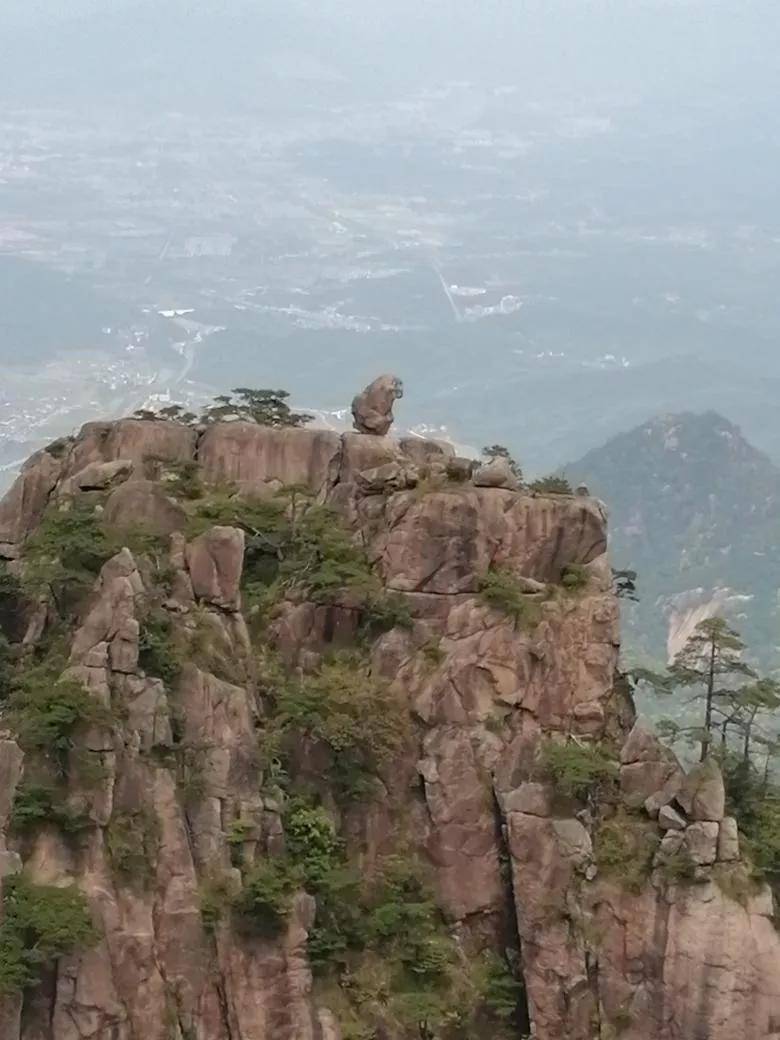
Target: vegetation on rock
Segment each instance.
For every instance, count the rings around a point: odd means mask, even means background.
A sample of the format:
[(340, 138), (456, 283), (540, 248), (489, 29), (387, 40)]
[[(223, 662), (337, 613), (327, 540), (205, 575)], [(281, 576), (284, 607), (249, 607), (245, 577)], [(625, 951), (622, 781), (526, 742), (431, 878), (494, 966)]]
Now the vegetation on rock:
[(43, 825), (53, 825), (67, 835), (76, 835), (93, 825), (87, 814), (66, 804), (55, 786), (27, 781), (16, 789), (10, 820), (12, 830), (18, 834), (28, 833)]
[(10, 995), (38, 982), (41, 971), (59, 957), (76, 949), (89, 947), (97, 941), (97, 934), (93, 926), (84, 895), (74, 887), (55, 887), (34, 885), (22, 875), (3, 879), (2, 918), (0, 925), (0, 995)]
[(530, 628), (535, 626), (542, 617), (538, 600), (524, 592), (513, 573), (509, 569), (502, 567), (491, 567), (479, 586), (481, 597), (488, 605), (512, 618), (516, 628)]
[(549, 776), (557, 792), (567, 797), (585, 799), (605, 784), (613, 782), (617, 778), (618, 768), (616, 760), (604, 745), (580, 742), (574, 738), (564, 743), (550, 739), (543, 744), (540, 756), (540, 765), (543, 773)]
[(512, 474), (516, 477), (518, 481), (522, 481), (522, 472), (519, 465), (505, 446), (498, 444), (493, 445), (482, 448), (482, 456), (489, 462), (500, 459), (506, 462)]
[(553, 474), (536, 479), (528, 485), (528, 490), (539, 495), (548, 495), (552, 494), (569, 495), (573, 495), (573, 490), (570, 483), (565, 477)]

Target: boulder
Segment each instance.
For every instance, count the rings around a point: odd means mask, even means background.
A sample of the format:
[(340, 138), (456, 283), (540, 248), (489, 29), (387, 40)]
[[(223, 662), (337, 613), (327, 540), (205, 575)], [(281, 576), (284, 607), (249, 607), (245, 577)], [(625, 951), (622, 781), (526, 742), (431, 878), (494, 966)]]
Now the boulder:
[(640, 762), (664, 760), (668, 758), (668, 752), (659, 739), (651, 722), (643, 716), (638, 716), (620, 752), (620, 762), (625, 765)]
[(459, 483), (463, 483), (470, 480), (478, 464), (473, 459), (459, 456), (446, 459), (446, 476), (452, 481)]
[(681, 768), (674, 771), (663, 785), (646, 799), (644, 803), (644, 809), (652, 819), (659, 815), (659, 809), (673, 802), (686, 776)]
[(454, 460), (454, 447), (446, 442), (441, 442), (420, 437), (400, 437), (399, 444), (400, 451), (411, 460), (414, 465), (421, 466), (436, 460), (443, 461), (448, 464), (450, 460)]
[(663, 830), (684, 830), (686, 826), (686, 820), (675, 810), (671, 806), (667, 805), (659, 809), (658, 820), (659, 827)]
[(238, 528), (225, 526), (215, 526), (189, 543), (186, 549), (186, 560), (195, 596), (223, 609), (236, 611), (240, 605), (240, 583), (242, 574), (245, 542), (244, 532)]
[(500, 795), (500, 800), (504, 814), (512, 812), (520, 812), (536, 816), (547, 817), (552, 815), (553, 792), (550, 785), (529, 781), (514, 789), (505, 792)]
[(683, 846), (685, 831), (673, 830), (666, 832), (655, 854), (654, 863), (657, 866), (668, 862), (674, 858), (681, 850)]
[(688, 772), (676, 797), (680, 805), (692, 821), (713, 821), (718, 822), (723, 819), (725, 808), (725, 792), (722, 774), (714, 758), (709, 758), (697, 764)]
[(690, 824), (685, 830), (683, 845), (693, 863), (698, 866), (710, 866), (716, 861), (718, 844), (719, 830), (719, 823), (708, 821), (701, 821)]
[(355, 429), (360, 433), (384, 436), (393, 424), (393, 406), (395, 401), (403, 397), (403, 384), (396, 376), (386, 374), (380, 376), (367, 386), (364, 391), (353, 398), (352, 411)]
[[(662, 761), (641, 761), (620, 766), (620, 784), (622, 797), (629, 807), (637, 809), (644, 805), (660, 792), (665, 792), (675, 789), (676, 777), (678, 787), (682, 777), (682, 772), (674, 762)], [(663, 794), (660, 804), (667, 804), (674, 795)], [(656, 815), (657, 809), (649, 815)]]
[(186, 524), (186, 515), (181, 506), (167, 496), (158, 484), (146, 480), (124, 483), (112, 491), (106, 503), (103, 516), (107, 525), (119, 531), (133, 529), (140, 529), (146, 533), (165, 537), (176, 531), (183, 530)]
[(719, 862), (731, 862), (739, 859), (740, 851), (738, 827), (736, 819), (732, 817), (724, 817), (719, 826), (717, 850), (717, 858)]
[(87, 465), (68, 482), (71, 488), (81, 491), (102, 490), (120, 483), (129, 478), (134, 468), (132, 460), (126, 459), (119, 459), (114, 461), (104, 462), (94, 462)]
[(396, 462), (390, 462), (371, 469), (364, 470), (357, 474), (356, 482), (359, 489), (363, 494), (390, 494), (414, 486), (417, 482), (418, 477), (416, 469), (412, 466), (404, 467)]
[(478, 487), (489, 488), (501, 488), (514, 491), (518, 490), (520, 486), (518, 479), (513, 472), (507, 460), (502, 458), (496, 458), (488, 462), (478, 466), (474, 472), (472, 478), (473, 484)]

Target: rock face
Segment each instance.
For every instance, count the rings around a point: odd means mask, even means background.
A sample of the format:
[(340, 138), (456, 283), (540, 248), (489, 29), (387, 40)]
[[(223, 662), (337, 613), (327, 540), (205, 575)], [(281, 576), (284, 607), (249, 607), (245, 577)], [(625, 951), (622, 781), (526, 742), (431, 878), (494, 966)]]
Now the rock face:
[[(588, 496), (530, 496), (506, 482), (448, 475), (452, 454), (434, 442), (398, 442), (386, 436), (397, 388), (388, 376), (355, 401), (360, 433), (264, 428), (241, 422), (218, 424), (200, 434), (171, 422), (92, 423), (58, 455), (36, 455), (0, 507), (0, 543), (23, 571), (26, 541), (50, 503), (81, 494), (116, 536), (141, 526), (169, 542), (167, 550), (121, 550), (106, 561), (70, 615), (67, 646), (56, 650), (64, 678), (87, 692), (101, 710), (69, 734), (64, 769), (10, 732), (0, 732), (0, 883), (20, 870), (34, 885), (76, 885), (84, 895), (99, 937), (93, 947), (73, 950), (42, 968), (35, 986), (0, 998), (0, 1037), (5, 1040), (340, 1040), (348, 1036), (419, 1040), (425, 1022), (402, 1014), (380, 956), (334, 948), (330, 973), (315, 984), (310, 956), (321, 941), (323, 890), (299, 871), (282, 893), (264, 873), (297, 853), (290, 806), (317, 798), (359, 880), (374, 885), (386, 863), (407, 855), (429, 882), (464, 990), (475, 1003), (485, 955), (510, 956), (525, 993), (512, 1019), (498, 1022), (486, 1004), (464, 1028), (447, 1025), (446, 1040), (616, 1040), (774, 1040), (780, 1032), (780, 952), (769, 889), (751, 889), (741, 904), (729, 895), (745, 872), (736, 821), (725, 814), (722, 776), (710, 760), (686, 773), (644, 720), (635, 718), (617, 677), (619, 617), (608, 565), (604, 513)], [(368, 682), (379, 684), (404, 718), (403, 734), (390, 757), (344, 799), (349, 697), (361, 696)], [(328, 507), (324, 534), (346, 533), (371, 567), (370, 582), (342, 542), (301, 530), (298, 506), (284, 506), (304, 555), (301, 571), (269, 609), (257, 589), (288, 574), (292, 550), (262, 518), (256, 499), (290, 485)], [(605, 797), (595, 786), (585, 798), (562, 790), (544, 759), (550, 747), (589, 748), (616, 750)], [(53, 817), (21, 834), (9, 824), (17, 786), (52, 777), (59, 799), (84, 823), (76, 834), (60, 830)], [(334, 652), (346, 649), (365, 670), (331, 717), (315, 696)], [(269, 932), (247, 928), (229, 907), (247, 895), (286, 901), (281, 926)], [(191, 501), (148, 477), (149, 459), (196, 467), (202, 486)], [(311, 722), (288, 747), (269, 724), (282, 701), (287, 718), (306, 711), (328, 724), (333, 744), (325, 746)], [(646, 872), (636, 879), (633, 860), (611, 871), (603, 842), (616, 824), (633, 836)], [(507, 611), (480, 591), (495, 567), (515, 577), (518, 606)], [(584, 587), (569, 591), (560, 579), (570, 565), (582, 567)], [(202, 523), (222, 511), (231, 486), (238, 492), (228, 522)], [(357, 729), (368, 745), (375, 738), (369, 703)], [(252, 524), (232, 519), (251, 498)], [(45, 603), (37, 652), (47, 653)], [(270, 889), (250, 888), (255, 867)]]
[(400, 380), (392, 375), (381, 375), (366, 387), (364, 391), (355, 397), (352, 404), (352, 411), (355, 429), (360, 433), (384, 436), (389, 430), (393, 421), (393, 406), (396, 400), (403, 396), (403, 386)]

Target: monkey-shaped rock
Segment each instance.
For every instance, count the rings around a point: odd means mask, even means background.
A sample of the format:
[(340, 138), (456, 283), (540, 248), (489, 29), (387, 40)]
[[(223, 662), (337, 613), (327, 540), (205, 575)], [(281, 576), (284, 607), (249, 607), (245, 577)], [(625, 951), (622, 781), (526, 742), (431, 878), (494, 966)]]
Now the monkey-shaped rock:
[(362, 433), (382, 436), (387, 433), (393, 422), (393, 403), (403, 396), (403, 385), (400, 379), (390, 374), (380, 376), (367, 386), (364, 391), (356, 396), (352, 403), (352, 411), (355, 429)]

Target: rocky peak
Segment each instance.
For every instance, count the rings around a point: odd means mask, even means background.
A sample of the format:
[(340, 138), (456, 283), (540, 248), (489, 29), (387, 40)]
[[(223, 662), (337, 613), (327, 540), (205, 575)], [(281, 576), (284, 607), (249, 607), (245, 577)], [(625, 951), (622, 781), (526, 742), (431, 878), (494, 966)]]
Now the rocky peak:
[(590, 495), (532, 495), (504, 474), (480, 473), (436, 442), (397, 440), (386, 434), (398, 387), (382, 378), (355, 401), (364, 431), (349, 434), (223, 421), (199, 430), (166, 420), (89, 424), (76, 438), (32, 458), (0, 506), (0, 551), (7, 561), (2, 596), (24, 623), (8, 625), (6, 732), (0, 743), (0, 1035), (6, 1040), (369, 1040), (521, 1040), (588, 1040), (769, 1039), (780, 1018), (780, 954), (768, 888), (754, 886), (740, 903), (733, 894), (745, 873), (735, 821), (724, 815), (722, 778), (711, 762), (687, 774), (634, 712), (617, 672), (618, 614), (607, 557), (604, 511)]
[(776, 591), (780, 583), (780, 553), (774, 533), (780, 520), (780, 470), (745, 439), (738, 427), (716, 413), (663, 415), (611, 440), (566, 468), (572, 480), (585, 480), (593, 493), (606, 502), (611, 516), (610, 547), (616, 566), (634, 569), (639, 573), (640, 603), (626, 613), (628, 646), (659, 659), (679, 648), (687, 630), (704, 617), (722, 612), (741, 621), (741, 628), (765, 665), (776, 665)]

